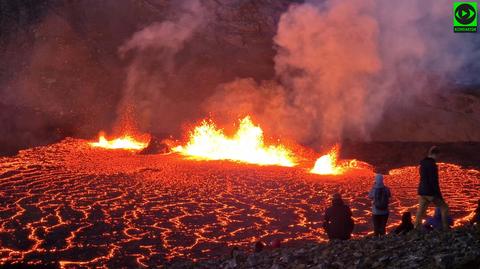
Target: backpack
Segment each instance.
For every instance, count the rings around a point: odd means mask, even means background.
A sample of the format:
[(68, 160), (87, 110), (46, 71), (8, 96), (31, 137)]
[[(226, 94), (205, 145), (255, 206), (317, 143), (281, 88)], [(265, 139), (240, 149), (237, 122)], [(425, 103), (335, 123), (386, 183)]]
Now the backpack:
[(379, 188), (375, 190), (374, 199), (374, 204), (376, 209), (381, 210), (388, 210), (389, 198), (388, 192), (386, 188)]

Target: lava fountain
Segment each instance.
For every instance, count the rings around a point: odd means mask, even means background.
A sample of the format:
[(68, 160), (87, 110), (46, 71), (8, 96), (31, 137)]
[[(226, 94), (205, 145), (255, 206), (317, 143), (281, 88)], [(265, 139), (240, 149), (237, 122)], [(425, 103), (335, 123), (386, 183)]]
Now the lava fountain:
[(324, 175), (336, 175), (341, 174), (344, 172), (344, 168), (340, 166), (337, 165), (337, 161), (339, 152), (339, 148), (336, 144), (328, 153), (324, 155), (317, 159), (314, 166), (310, 171), (312, 173)]
[(371, 166), (367, 163), (356, 160), (345, 160), (339, 161), (340, 146), (337, 144), (326, 154), (322, 156), (317, 159), (314, 166), (310, 171), (311, 173), (323, 175), (339, 175), (353, 170), (357, 170), (372, 171)]
[(296, 159), (292, 151), (282, 145), (266, 145), (264, 141), (263, 130), (258, 126), (254, 125), (250, 117), (248, 116), (240, 120), (239, 128), (231, 138), (227, 136), (222, 129), (218, 129), (214, 122), (205, 120), (191, 132), (188, 143), (184, 146), (177, 146), (172, 148), (172, 151), (200, 160), (230, 160), (261, 165), (275, 165), (291, 167), (296, 165)]
[(98, 147), (108, 149), (113, 149), (136, 150), (142, 150), (148, 146), (149, 138), (146, 134), (141, 137), (135, 137), (129, 134), (125, 134), (120, 137), (114, 139), (108, 140), (103, 132), (99, 133), (99, 138), (97, 142), (90, 142), (89, 144), (93, 147)]

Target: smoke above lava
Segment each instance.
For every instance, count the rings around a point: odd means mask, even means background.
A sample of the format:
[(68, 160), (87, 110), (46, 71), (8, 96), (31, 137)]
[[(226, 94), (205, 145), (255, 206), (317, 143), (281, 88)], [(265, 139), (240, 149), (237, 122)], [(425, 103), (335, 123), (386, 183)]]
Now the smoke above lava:
[[(207, 21), (208, 12), (199, 0), (184, 0), (171, 7), (174, 16), (162, 22), (156, 22), (137, 32), (124, 44), (119, 49), (119, 53), (124, 58), (128, 52), (134, 53), (132, 62), (128, 68), (126, 81), (121, 101), (119, 107), (119, 118), (116, 125), (118, 129), (131, 128), (125, 126), (134, 123), (140, 128), (145, 129), (151, 129), (151, 124), (159, 124), (154, 121), (159, 119), (158, 114), (162, 117), (162, 126), (175, 126), (178, 119), (172, 111), (178, 111), (177, 103), (165, 94), (168, 80), (175, 79), (175, 58), (179, 52), (192, 37), (194, 33), (203, 27)], [(168, 122), (170, 117), (173, 122)], [(152, 75), (152, 70), (156, 71)]]
[(224, 118), (253, 113), (264, 127), (273, 133), (294, 138), (298, 141), (314, 145), (334, 143), (343, 139), (370, 139), (371, 132), (382, 118), (385, 108), (400, 107), (411, 104), (412, 99), (420, 95), (431, 95), (453, 80), (462, 68), (479, 56), (475, 51), (473, 36), (460, 36), (451, 32), (450, 3), (434, 1), (319, 1), (311, 0), (301, 4), (294, 4), (281, 16), (274, 40), (277, 52), (275, 59), (275, 80), (257, 82), (250, 78), (241, 78), (220, 86), (217, 92), (205, 103), (206, 110)]
[[(394, 136), (415, 141), (414, 134), (421, 131), (414, 119), (427, 120), (437, 112), (434, 102), (417, 103), (418, 96), (428, 96), (458, 81), (474, 86), (479, 83), (479, 34), (454, 34), (452, 28), (451, 1), (344, 1), (332, 0), (224, 1), (202, 0), (164, 1), (139, 1), (63, 2), (43, 0), (28, 4), (11, 0), (0, 12), (14, 12), (0, 23), (0, 60), (3, 64), (0, 70), (0, 152), (4, 152), (3, 145), (13, 145), (17, 148), (51, 142), (53, 137), (73, 136), (91, 138), (101, 130), (111, 133), (113, 128), (122, 129), (126, 122), (135, 123), (142, 132), (180, 136), (183, 125), (211, 116), (220, 124), (229, 125), (249, 114), (264, 130), (266, 135), (286, 137), (311, 146), (333, 143), (343, 139), (374, 139), (394, 128), (385, 128), (385, 111), (406, 120), (390, 125), (404, 132)], [(459, 121), (456, 112), (445, 112), (435, 119), (445, 129), (427, 125), (424, 138), (430, 142), (441, 136), (451, 140), (475, 140), (479, 135), (465, 135), (447, 126), (462, 122), (467, 126), (475, 126), (474, 121)]]

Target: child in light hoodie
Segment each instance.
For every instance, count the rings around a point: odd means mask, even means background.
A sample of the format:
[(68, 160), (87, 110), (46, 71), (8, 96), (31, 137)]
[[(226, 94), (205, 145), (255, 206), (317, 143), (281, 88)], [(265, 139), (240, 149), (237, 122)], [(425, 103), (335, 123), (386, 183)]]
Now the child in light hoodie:
[(389, 210), (388, 206), (391, 195), (390, 189), (384, 185), (383, 179), (383, 175), (378, 172), (375, 176), (375, 180), (374, 185), (370, 191), (369, 196), (372, 200), (372, 208), (374, 232), (374, 236), (385, 235), (386, 231), (386, 225), (388, 220), (389, 214)]

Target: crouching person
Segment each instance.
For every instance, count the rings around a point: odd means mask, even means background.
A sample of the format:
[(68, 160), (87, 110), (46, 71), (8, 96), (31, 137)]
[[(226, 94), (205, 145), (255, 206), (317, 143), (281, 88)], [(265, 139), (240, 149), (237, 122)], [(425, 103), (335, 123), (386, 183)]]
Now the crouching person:
[(415, 228), (414, 227), (412, 220), (412, 217), (410, 212), (405, 212), (402, 214), (402, 218), (401, 223), (393, 232), (396, 234), (403, 235), (408, 233)]
[(326, 210), (325, 215), (323, 226), (330, 240), (335, 239), (343, 240), (347, 240), (351, 238), (351, 233), (353, 232), (354, 224), (352, 217), (351, 209), (345, 204), (340, 194), (337, 193), (333, 195), (332, 201), (332, 205)]

